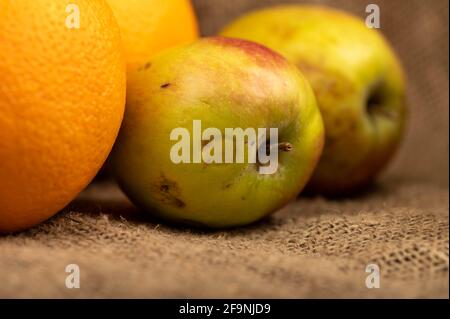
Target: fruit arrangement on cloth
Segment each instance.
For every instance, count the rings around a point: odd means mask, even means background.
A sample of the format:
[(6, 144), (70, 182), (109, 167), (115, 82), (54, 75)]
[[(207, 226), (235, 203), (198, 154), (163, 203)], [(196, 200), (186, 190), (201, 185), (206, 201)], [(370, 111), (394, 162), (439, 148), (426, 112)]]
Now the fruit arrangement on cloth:
[(268, 8), (245, 15), (223, 29), (220, 36), (198, 39), (198, 27), (192, 4), (187, 0), (78, 0), (74, 1), (30, 0), (0, 0), (0, 232), (18, 231), (42, 222), (61, 210), (86, 187), (104, 163), (112, 148), (111, 167), (117, 182), (132, 201), (144, 211), (170, 221), (216, 228), (244, 225), (255, 221), (275, 211), (297, 197), (306, 184), (308, 190), (319, 194), (340, 195), (356, 191), (373, 180), (391, 158), (401, 139), (405, 121), (405, 86), (401, 67), (394, 53), (381, 34), (351, 15), (324, 7), (290, 6)]

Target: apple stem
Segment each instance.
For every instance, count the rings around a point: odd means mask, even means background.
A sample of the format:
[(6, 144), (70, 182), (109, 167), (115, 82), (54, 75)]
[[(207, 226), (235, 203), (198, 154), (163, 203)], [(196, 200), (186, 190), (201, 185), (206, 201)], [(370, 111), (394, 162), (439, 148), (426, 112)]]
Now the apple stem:
[(291, 143), (285, 142), (281, 142), (283, 143), (279, 143), (278, 146), (279, 150), (285, 152), (289, 152), (293, 149), (293, 145)]
[(273, 144), (269, 144), (267, 145), (267, 149), (268, 151), (273, 148), (278, 147), (279, 150), (285, 152), (290, 152), (293, 148), (292, 144), (288, 142), (280, 142), (282, 143)]

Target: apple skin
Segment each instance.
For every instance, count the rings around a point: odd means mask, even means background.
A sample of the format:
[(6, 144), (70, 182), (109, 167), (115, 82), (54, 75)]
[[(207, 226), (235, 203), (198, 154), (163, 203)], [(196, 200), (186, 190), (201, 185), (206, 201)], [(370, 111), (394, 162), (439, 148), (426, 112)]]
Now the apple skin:
[(380, 33), (374, 29), (367, 28), (363, 21), (344, 12), (320, 6), (288, 5), (263, 9), (243, 16), (224, 28), (221, 35), (245, 39), (260, 43), (278, 52), (297, 65), (313, 87), (325, 126), (326, 139), (322, 157), (306, 189), (310, 192), (333, 196), (346, 195), (358, 191), (370, 183), (391, 159), (401, 140), (404, 130), (406, 114), (405, 97), (405, 81), (401, 66), (393, 51)]
[[(297, 196), (309, 179), (319, 159), (324, 144), (324, 131), (322, 119), (311, 87), (295, 66), (278, 54), (260, 45), (242, 40), (214, 37), (199, 40), (191, 44), (164, 51), (147, 63), (129, 74), (126, 110), (123, 124), (112, 154), (112, 164), (113, 172), (120, 186), (133, 202), (144, 210), (162, 218), (180, 223), (217, 228), (236, 226), (251, 223), (278, 209)], [(203, 129), (214, 126), (222, 131), (226, 128), (279, 128), (279, 142), (289, 142), (294, 148), (289, 152), (279, 153), (279, 170), (273, 175), (260, 175), (255, 164), (243, 163), (220, 164), (188, 163), (173, 164), (169, 154), (174, 142), (169, 140), (170, 132), (177, 127), (187, 128), (192, 135), (192, 120), (201, 120)]]

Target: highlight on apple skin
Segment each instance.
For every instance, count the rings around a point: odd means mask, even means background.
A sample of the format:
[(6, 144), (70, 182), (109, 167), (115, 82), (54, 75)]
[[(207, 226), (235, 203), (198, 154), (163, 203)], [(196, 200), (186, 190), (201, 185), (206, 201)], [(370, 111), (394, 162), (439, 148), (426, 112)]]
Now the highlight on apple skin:
[(405, 82), (402, 68), (396, 55), (379, 31), (367, 27), (363, 21), (344, 12), (322, 6), (287, 5), (268, 8), (249, 13), (239, 18), (224, 28), (221, 35), (245, 39), (260, 43), (282, 54), (299, 68), (312, 85), (324, 121), (326, 138), (323, 154), (307, 188), (310, 192), (328, 195), (345, 195), (359, 190), (370, 183), (390, 161), (399, 145), (403, 134), (406, 116), (405, 93)]
[[(191, 44), (167, 50), (156, 56), (129, 75), (126, 111), (122, 128), (112, 154), (112, 165), (114, 174), (120, 186), (133, 202), (144, 210), (165, 219), (187, 224), (218, 228), (249, 224), (275, 211), (297, 196), (309, 179), (321, 154), (324, 141), (324, 131), (322, 119), (311, 87), (296, 67), (280, 55), (258, 44), (247, 41), (220, 37), (200, 39)], [(189, 162), (173, 163), (170, 154), (175, 142), (170, 139), (171, 133), (176, 128), (186, 129), (191, 137), (195, 134), (193, 127), (194, 121), (201, 121), (202, 128), (216, 128), (222, 133), (228, 128), (277, 128), (279, 141), (278, 166), (275, 173), (267, 175), (259, 174), (258, 163), (223, 163)]]

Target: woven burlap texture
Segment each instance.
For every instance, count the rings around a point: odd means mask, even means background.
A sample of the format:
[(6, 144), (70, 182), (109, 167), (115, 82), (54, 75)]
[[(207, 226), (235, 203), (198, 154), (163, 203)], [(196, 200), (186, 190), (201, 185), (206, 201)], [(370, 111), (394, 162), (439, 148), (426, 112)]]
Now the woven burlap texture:
[[(251, 226), (233, 230), (209, 232), (166, 225), (145, 215), (132, 205), (111, 182), (102, 182), (91, 185), (83, 194), (63, 211), (47, 222), (19, 234), (0, 237), (0, 297), (287, 297), (448, 297), (448, 207), (448, 0), (420, 1), (377, 1), (381, 9), (381, 29), (398, 52), (406, 69), (409, 81), (408, 102), (410, 109), (408, 130), (402, 147), (394, 161), (372, 189), (350, 198), (332, 200), (319, 197), (302, 197), (268, 218)], [(195, 0), (203, 35), (211, 35), (242, 12), (279, 1), (239, 0)], [(315, 1), (334, 6), (364, 17), (367, 1)], [(79, 264), (81, 271), (81, 289), (67, 289), (65, 266), (72, 263)], [(372, 262), (380, 266), (381, 284), (380, 289), (367, 289), (365, 267)]]

